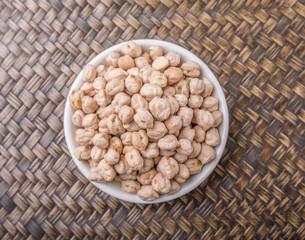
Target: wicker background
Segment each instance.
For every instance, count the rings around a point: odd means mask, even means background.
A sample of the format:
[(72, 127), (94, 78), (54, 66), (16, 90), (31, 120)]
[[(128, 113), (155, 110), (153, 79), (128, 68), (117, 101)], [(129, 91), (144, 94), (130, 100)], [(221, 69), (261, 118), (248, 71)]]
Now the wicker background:
[[(305, 2), (294, 0), (281, 1), (258, 0), (224, 1), (206, 0), (200, 1), (164, 0), (160, 2), (153, 0), (105, 1), (63, 0), (0, 0), (0, 7), (0, 214), (0, 239), (96, 238), (109, 239), (224, 239), (305, 239), (305, 72), (304, 68), (305, 52)], [(98, 190), (85, 179), (76, 167), (68, 152), (63, 131), (63, 117), (65, 100), (70, 86), (85, 64), (100, 52), (116, 43), (139, 38), (163, 39), (180, 45), (190, 50), (206, 62), (218, 78), (226, 94), (230, 113), (230, 134), (223, 158), (209, 179), (195, 190), (179, 199), (162, 204), (148, 205), (137, 205), (119, 201)]]

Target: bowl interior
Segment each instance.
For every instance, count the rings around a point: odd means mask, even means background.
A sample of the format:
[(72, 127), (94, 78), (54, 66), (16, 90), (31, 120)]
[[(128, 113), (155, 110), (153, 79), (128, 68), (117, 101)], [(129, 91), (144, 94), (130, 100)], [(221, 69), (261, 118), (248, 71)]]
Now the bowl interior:
[[(122, 191), (120, 182), (114, 182), (100, 183), (92, 182), (95, 186), (108, 194), (125, 201), (137, 203), (157, 203), (172, 200), (181, 196), (193, 190), (208, 177), (216, 166), (220, 159), (227, 141), (228, 131), (228, 125), (229, 121), (228, 116), (228, 109), (224, 94), (218, 81), (209, 68), (196, 56), (187, 50), (177, 45), (165, 41), (142, 39), (144, 40), (134, 40), (137, 44), (141, 45), (146, 52), (151, 45), (158, 45), (162, 47), (165, 53), (170, 51), (174, 51), (182, 55), (182, 62), (191, 60), (196, 62), (201, 66), (202, 72), (202, 77), (205, 77), (212, 81), (214, 85), (213, 95), (219, 99), (219, 109), (223, 114), (223, 122), (219, 127), (221, 141), (220, 145), (215, 148), (216, 154), (216, 158), (211, 162), (205, 165), (200, 173), (189, 178), (185, 183), (181, 185), (181, 190), (175, 194), (171, 195), (161, 195), (157, 200), (148, 202), (140, 199), (136, 194), (132, 194)], [(79, 161), (74, 155), (74, 149), (78, 146), (73, 137), (73, 133), (76, 131), (76, 127), (71, 124), (71, 117), (73, 112), (70, 106), (68, 98), (67, 99), (65, 108), (64, 123), (64, 127), (65, 135), (69, 151), (74, 161), (84, 176), (88, 179), (89, 173), (89, 165), (87, 162)], [(95, 66), (102, 64), (106, 64), (105, 58), (108, 56), (111, 51), (119, 51), (123, 42), (104, 51), (97, 56), (89, 63)], [(71, 88), (68, 96), (70, 96), (72, 90), (79, 88), (82, 82), (82, 71), (77, 77)]]

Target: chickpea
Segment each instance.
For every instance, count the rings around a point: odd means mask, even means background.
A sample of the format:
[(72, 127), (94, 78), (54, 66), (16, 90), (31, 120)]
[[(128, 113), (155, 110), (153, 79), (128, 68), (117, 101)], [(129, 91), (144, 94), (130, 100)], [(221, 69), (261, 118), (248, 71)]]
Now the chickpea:
[(100, 90), (105, 89), (107, 81), (103, 78), (102, 77), (98, 77), (93, 81), (92, 86), (95, 91), (99, 91)]
[(121, 189), (126, 192), (131, 193), (135, 193), (139, 191), (141, 187), (140, 183), (136, 181), (130, 180), (125, 180), (127, 181), (122, 181)]
[(117, 51), (113, 51), (105, 58), (107, 59), (105, 59), (107, 63), (111, 66), (112, 66), (116, 68), (118, 67), (118, 60), (121, 56), (119, 52)]
[(163, 93), (162, 88), (159, 86), (146, 83), (147, 84), (144, 84), (140, 90), (140, 94), (144, 97), (147, 99), (145, 100), (151, 101), (155, 96), (161, 97)]
[(148, 60), (144, 57), (142, 56), (135, 59), (135, 61), (136, 67), (140, 69), (146, 67), (146, 66), (150, 66)]
[(126, 132), (124, 133), (123, 133), (120, 137), (122, 141), (123, 145), (132, 145), (132, 132)]
[(136, 122), (135, 121), (131, 121), (131, 122), (124, 124), (123, 125), (123, 126), (126, 130), (131, 132), (140, 130), (140, 128)]
[(109, 135), (108, 135), (104, 133), (97, 133), (93, 138), (93, 145), (94, 145), (98, 147), (104, 149), (108, 147), (109, 145)]
[(221, 112), (219, 111), (215, 111), (213, 112), (212, 113), (212, 114), (214, 118), (215, 122), (213, 126), (213, 127), (217, 127), (221, 124), (223, 120), (223, 116)]
[(213, 125), (214, 127), (215, 122), (214, 118), (211, 112), (202, 109), (198, 111), (197, 118), (197, 124), (201, 127), (206, 131), (212, 127)]
[(177, 152), (174, 150), (160, 150), (159, 154), (161, 155), (159, 156), (169, 156), (167, 157), (172, 156)]
[(163, 137), (168, 131), (164, 123), (157, 121), (155, 121), (153, 125), (153, 128), (147, 129), (147, 134), (151, 141), (156, 141)]
[(125, 56), (121, 56), (118, 60), (118, 64), (119, 68), (120, 68), (126, 71), (127, 70), (131, 68), (135, 67), (135, 63), (132, 57), (128, 55), (123, 55)]
[(87, 114), (89, 115), (85, 115), (84, 119), (83, 117), (82, 125), (84, 128), (89, 129), (97, 130), (98, 128), (99, 122), (98, 118), (96, 114)]
[(146, 66), (140, 69), (140, 76), (144, 84), (145, 83), (149, 83), (149, 78), (151, 75), (155, 70), (150, 66)]
[(202, 94), (203, 97), (205, 98), (211, 95), (213, 91), (214, 87), (212, 82), (209, 80), (205, 78), (202, 79), (202, 80), (204, 84), (204, 90)]
[(181, 58), (180, 54), (179, 54), (175, 52), (171, 51), (169, 52), (164, 56), (169, 60), (169, 64), (171, 67), (175, 67), (179, 65), (181, 60)]
[(176, 175), (175, 180), (176, 181), (181, 184), (185, 182), (190, 176), (190, 172), (188, 168), (185, 164), (179, 164), (179, 173)]
[(207, 96), (203, 102), (202, 107), (207, 110), (211, 112), (216, 111), (218, 110), (219, 100), (217, 98), (210, 96), (208, 96), (208, 98)]
[(119, 153), (120, 154), (121, 154), (123, 149), (123, 145), (121, 139), (118, 137), (115, 136), (111, 138), (110, 141), (109, 147), (113, 149)]
[(177, 193), (179, 191), (180, 191), (181, 188), (179, 184), (175, 181), (170, 181), (171, 187), (170, 186), (170, 191), (167, 193), (170, 195)]
[(174, 97), (177, 101), (180, 107), (186, 107), (187, 103), (188, 103), (188, 99), (186, 95), (182, 94), (175, 94)]
[(123, 154), (127, 154), (125, 153), (129, 152), (133, 150), (137, 150), (136, 149), (133, 145), (127, 146), (129, 145), (123, 147)]
[(182, 121), (180, 116), (171, 116), (166, 120), (164, 121), (165, 125), (167, 128), (168, 129), (169, 129), (168, 133), (170, 134), (174, 134), (174, 135), (178, 136), (179, 133), (182, 126)]
[(77, 159), (81, 161), (85, 160), (89, 160), (90, 159), (91, 147), (92, 146), (79, 146), (75, 148), (74, 154)]
[(188, 102), (188, 106), (191, 108), (200, 108), (203, 103), (203, 97), (199, 95), (190, 95)]
[(135, 67), (128, 69), (127, 72), (129, 75), (133, 75), (133, 76), (141, 78), (140, 73), (140, 69), (136, 67)]
[(181, 69), (182, 69), (185, 76), (195, 78), (200, 76), (200, 68), (199, 64), (196, 64), (198, 63), (191, 61), (187, 61), (189, 62), (186, 62), (181, 65)]
[(112, 96), (124, 91), (125, 87), (124, 80), (113, 80), (109, 81), (106, 85), (106, 89), (105, 87), (106, 94)]
[(111, 105), (106, 106), (108, 107), (99, 107), (96, 112), (96, 113), (100, 119), (106, 118), (110, 116), (111, 114), (115, 113), (115, 110), (113, 106)]
[(214, 147), (220, 144), (220, 137), (219, 132), (217, 128), (210, 128), (206, 133), (206, 138), (205, 140), (206, 144), (211, 145), (209, 146), (214, 146)]
[(103, 149), (96, 146), (93, 146), (91, 150), (91, 158), (93, 161), (100, 162), (101, 159), (103, 159), (106, 152), (106, 149)]
[(84, 92), (86, 95), (91, 96), (91, 97), (95, 95), (95, 91), (93, 87), (93, 84), (90, 82), (84, 82), (81, 87), (80, 90)]
[(88, 178), (90, 181), (99, 182), (105, 182), (104, 178), (102, 176), (99, 172), (99, 171), (98, 167), (93, 167), (95, 168), (90, 168), (90, 172)]
[(183, 73), (181, 69), (176, 67), (170, 67), (164, 71), (165, 77), (166, 75), (168, 82), (167, 80), (168, 85), (170, 85), (174, 84), (178, 82), (184, 78)]
[(205, 131), (203, 128), (197, 125), (194, 127), (195, 133), (195, 135), (194, 140), (199, 143), (202, 143), (205, 139), (206, 132)]
[(96, 100), (89, 96), (84, 96), (82, 99), (82, 110), (87, 114), (93, 113), (97, 110), (98, 106), (97, 102), (96, 101)]
[(106, 107), (111, 101), (111, 97), (107, 95), (105, 90), (103, 89), (99, 91), (98, 91), (96, 95), (95, 94), (94, 99), (99, 106), (102, 107)]
[(134, 170), (140, 170), (142, 169), (144, 165), (144, 161), (139, 152), (137, 149), (133, 149), (133, 150), (128, 152), (125, 154), (125, 158), (127, 162), (128, 166)]
[(148, 52), (144, 52), (142, 55), (142, 57), (143, 57), (147, 60), (149, 65), (151, 65), (152, 61), (152, 60), (149, 53)]
[(129, 174), (120, 174), (119, 176), (121, 180), (136, 180), (137, 178), (137, 171), (133, 171)]
[(141, 151), (145, 150), (148, 144), (148, 137), (145, 130), (140, 130), (137, 132), (133, 132), (132, 135), (132, 143), (135, 148)]
[(109, 165), (113, 165), (119, 162), (120, 158), (120, 154), (115, 150), (113, 148), (109, 148), (107, 152), (104, 156), (104, 159)]
[(72, 116), (72, 124), (77, 127), (82, 127), (82, 122), (85, 115), (85, 113), (81, 110), (76, 110)]
[(158, 86), (162, 88), (166, 86), (167, 86), (167, 77), (162, 73), (158, 71), (154, 71), (150, 76), (149, 78), (149, 82), (150, 84)]
[(74, 135), (75, 140), (78, 144), (82, 146), (91, 145), (92, 143), (93, 138), (96, 133), (93, 129), (77, 129)]
[(72, 90), (72, 91), (69, 98), (70, 105), (73, 110), (81, 109), (82, 107), (82, 100), (84, 96), (84, 92), (80, 90)]
[(134, 58), (141, 56), (142, 52), (142, 50), (141, 46), (140, 46), (135, 43), (131, 41), (128, 41), (127, 43), (121, 46), (121, 52), (126, 55), (129, 55)]
[(102, 177), (103, 177), (105, 181), (112, 181), (116, 175), (116, 173), (113, 167), (106, 162), (105, 160), (101, 160), (99, 164), (98, 165), (99, 172)]
[[(128, 105), (131, 101), (131, 97), (125, 93), (123, 92), (119, 92), (121, 93), (116, 94), (111, 104), (114, 107), (119, 109), (121, 106)], [(119, 110), (116, 111), (119, 112)]]
[(133, 108), (130, 107), (125, 105), (121, 107), (119, 111), (118, 115), (123, 124), (124, 124), (128, 123), (132, 121), (134, 116), (134, 112)]
[(99, 123), (99, 129), (98, 129), (100, 133), (111, 134), (107, 124), (108, 122), (108, 117), (104, 117), (106, 118), (101, 119)]
[(194, 159), (188, 159), (185, 163), (185, 164), (188, 168), (189, 169), (190, 175), (194, 175), (200, 172), (202, 168), (202, 164), (201, 163), (197, 158), (192, 158)]
[(193, 152), (192, 153), (189, 157), (190, 158), (195, 158), (200, 154), (201, 150), (201, 144), (194, 141), (192, 143), (193, 148)]
[(173, 115), (179, 110), (179, 104), (177, 100), (172, 96), (167, 96), (165, 99), (167, 100), (170, 106), (170, 114)]
[(137, 172), (142, 173), (143, 173), (147, 172), (153, 168), (154, 166), (154, 161), (155, 160), (151, 159), (144, 158), (144, 165), (142, 169)]
[(150, 158), (148, 159), (154, 158), (159, 156), (159, 149), (157, 143), (149, 143), (146, 148), (146, 149), (141, 151), (141, 155), (145, 158)]
[(152, 46), (150, 47), (149, 48), (149, 53), (153, 61), (154, 60), (158, 57), (161, 57), (163, 54), (163, 49), (159, 46)]
[(134, 110), (137, 110), (141, 108), (148, 110), (148, 102), (139, 94), (134, 94), (131, 99), (131, 105)]
[(139, 127), (144, 129), (148, 128), (152, 128), (153, 126), (153, 118), (150, 112), (145, 109), (139, 108), (141, 109), (138, 109), (136, 114), (134, 116), (134, 120)]
[(163, 194), (165, 193), (169, 193), (171, 187), (170, 180), (165, 177), (160, 173), (157, 173), (154, 177), (152, 181), (152, 185), (154, 190), (158, 192)]
[(158, 140), (158, 147), (162, 150), (175, 150), (178, 146), (179, 148), (179, 142), (176, 137), (175, 135), (167, 135), (162, 138)]
[(179, 139), (180, 147), (176, 149), (177, 153), (187, 155), (187, 156), (191, 155), (193, 151), (193, 147), (190, 141), (186, 139)]
[(190, 90), (191, 94), (198, 94), (196, 95), (203, 93), (204, 89), (205, 86), (203, 81), (197, 78), (192, 78), (189, 83)]
[(90, 169), (95, 168), (97, 168), (100, 161), (100, 159), (98, 160), (89, 159), (88, 161)]
[(104, 77), (104, 76), (107, 71), (107, 69), (105, 65), (100, 65), (96, 68), (97, 76), (100, 77)]
[(95, 67), (94, 67), (90, 64), (88, 64), (83, 70), (82, 78), (83, 82), (89, 81), (87, 82), (93, 82), (93, 81), (96, 77), (96, 71)]
[(135, 94), (139, 92), (142, 86), (142, 79), (141, 81), (140, 77), (132, 75), (129, 75), (125, 80), (125, 85), (127, 93), (131, 95)]
[(191, 122), (194, 124), (197, 124), (197, 120), (198, 112), (201, 110), (199, 109), (193, 109), (193, 117)]
[(145, 185), (143, 186), (142, 186), (140, 190), (137, 193), (137, 194), (142, 200), (147, 201), (152, 201), (158, 198), (159, 198), (159, 194), (155, 191), (154, 190), (152, 186), (150, 185)]
[(137, 180), (142, 184), (145, 185), (149, 185), (151, 184), (154, 177), (157, 173), (158, 172), (154, 169), (151, 170), (143, 173), (141, 173), (137, 176)]
[(167, 86), (163, 88), (163, 95), (164, 97), (173, 96), (176, 94), (175, 88), (171, 86)]
[(149, 106), (149, 108), (152, 115), (159, 121), (163, 121), (167, 119), (169, 117), (170, 113), (170, 106), (167, 100), (159, 97), (155, 97), (150, 101)]
[(191, 123), (193, 116), (193, 109), (186, 107), (181, 107), (178, 112), (177, 115), (181, 117), (182, 121), (182, 126), (185, 127), (189, 126)]
[(121, 121), (117, 115), (115, 114), (111, 114), (108, 118), (107, 122), (107, 126), (111, 134), (114, 135), (121, 134), (125, 132), (125, 129), (124, 129)]
[(201, 147), (201, 151), (197, 158), (200, 160), (203, 165), (208, 163), (212, 161), (216, 157), (216, 153), (213, 147), (210, 146), (205, 143), (202, 143)]
[(180, 80), (179, 82), (174, 85), (175, 89), (177, 94), (184, 94), (188, 99), (189, 95), (189, 86), (186, 80)]
[(178, 174), (179, 170), (179, 166), (177, 162), (174, 158), (165, 156), (166, 157), (162, 157), (157, 167), (158, 167), (157, 170), (164, 176), (168, 179), (172, 179)]
[(178, 138), (181, 139), (188, 139), (190, 142), (193, 141), (193, 140), (195, 136), (195, 130), (193, 129), (189, 126), (182, 128), (180, 134)]
[[(103, 77), (104, 77), (107, 82), (111, 80), (112, 80), (112, 78), (118, 78), (120, 79), (125, 76), (122, 75), (125, 74), (124, 70), (120, 69), (121, 68), (116, 68), (112, 66), (111, 66), (107, 68), (106, 72), (105, 72)], [(110, 78), (108, 78), (109, 76)]]
[(116, 164), (114, 166), (115, 171), (120, 175), (125, 174), (131, 174), (133, 171), (128, 165), (125, 159), (125, 157), (126, 156), (122, 155), (121, 154), (119, 162)]
[(173, 154), (175, 155), (173, 156), (175, 160), (179, 163), (183, 163), (189, 158), (187, 157), (189, 156), (185, 155), (179, 153), (175, 153), (177, 154)]

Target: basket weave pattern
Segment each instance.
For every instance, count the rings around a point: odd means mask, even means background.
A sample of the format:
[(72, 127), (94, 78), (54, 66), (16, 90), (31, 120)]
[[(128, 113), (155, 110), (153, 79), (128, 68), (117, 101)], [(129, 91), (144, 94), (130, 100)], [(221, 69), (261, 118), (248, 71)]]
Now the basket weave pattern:
[[(94, 238), (113, 239), (305, 239), (305, 67), (305, 2), (295, 0), (263, 1), (224, 1), (140, 0), (66, 1), (52, 0), (0, 0), (0, 218), (0, 239), (62, 239), (73, 238), (90, 239)], [(162, 204), (138, 205), (117, 200), (100, 191), (87, 181), (74, 164), (67, 149), (63, 131), (64, 105), (69, 88), (82, 68), (101, 51), (115, 44), (131, 39), (143, 38), (163, 39), (180, 45), (196, 54), (210, 67), (221, 83), (227, 99), (230, 115), (229, 139), (222, 159), (210, 177), (195, 190), (179, 199)]]

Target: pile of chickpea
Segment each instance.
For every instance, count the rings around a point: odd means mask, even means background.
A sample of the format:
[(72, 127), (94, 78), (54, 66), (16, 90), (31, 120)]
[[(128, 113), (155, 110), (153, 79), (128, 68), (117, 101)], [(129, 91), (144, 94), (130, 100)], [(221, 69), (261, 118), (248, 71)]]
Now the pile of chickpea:
[(121, 47), (121, 52), (113, 51), (107, 56), (106, 61), (110, 66), (100, 65), (96, 68), (89, 64), (84, 68), (82, 77), (83, 81), (81, 88), (72, 91), (69, 100), (74, 113), (72, 117), (72, 123), (78, 128), (74, 135), (75, 140), (79, 145), (75, 150), (75, 155), (78, 160), (89, 162), (90, 168), (89, 180), (98, 182), (111, 181), (121, 181), (123, 190), (130, 193), (136, 193), (142, 200), (151, 201), (157, 199), (160, 194), (172, 194), (180, 191), (180, 184), (184, 183), (190, 176), (199, 173), (204, 165), (215, 158), (215, 152), (214, 147), (221, 143), (218, 128), (222, 121), (222, 114), (219, 110), (219, 100), (211, 95), (213, 91), (213, 84), (206, 78), (200, 79), (201, 72), (200, 67), (196, 62), (190, 61), (182, 63), (180, 54), (173, 52), (169, 52), (163, 55), (163, 49), (159, 46), (151, 46), (148, 52), (144, 52), (140, 46), (131, 41)]

